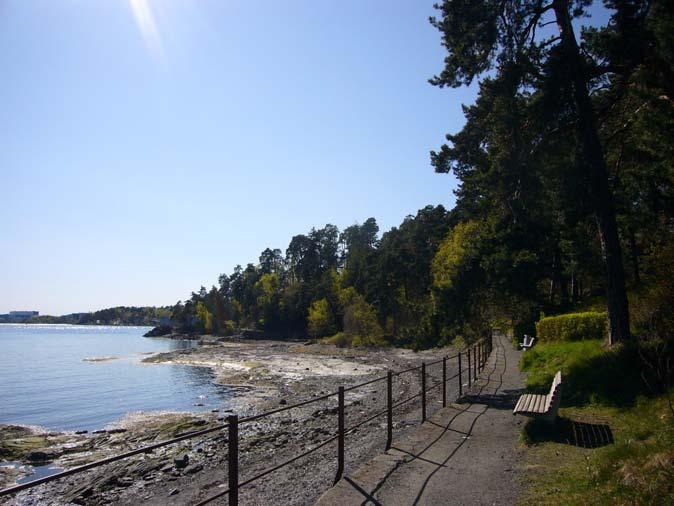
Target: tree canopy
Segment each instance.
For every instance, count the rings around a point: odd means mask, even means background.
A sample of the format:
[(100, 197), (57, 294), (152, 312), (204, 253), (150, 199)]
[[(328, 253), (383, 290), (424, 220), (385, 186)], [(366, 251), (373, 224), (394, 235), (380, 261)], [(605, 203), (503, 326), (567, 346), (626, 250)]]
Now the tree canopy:
[(277, 337), (339, 335), (339, 342), (370, 344), (385, 342), (416, 347), (436, 346), (458, 338), (473, 340), (498, 323), (530, 331), (541, 312), (559, 313), (599, 297), (606, 301), (610, 322), (610, 342), (626, 339), (650, 317), (640, 304), (631, 323), (627, 293), (662, 293), (656, 274), (671, 257), (674, 210), (674, 35), (674, 4), (661, 0), (605, 0), (611, 19), (602, 28), (586, 24), (590, 0), (446, 0), (436, 5), (438, 15), (429, 21), (438, 29), (446, 54), (441, 70), (429, 83), (442, 88), (479, 83), (476, 103), (464, 106), (465, 125), (429, 156), (435, 172), (454, 174), (457, 179), (456, 206), (448, 212), (443, 206), (427, 206), (381, 235), (375, 217), (339, 230), (332, 224), (293, 236), (286, 249), (265, 248), (256, 264), (234, 267), (232, 274), (222, 274), (210, 291), (203, 287), (173, 308), (173, 319), (181, 325), (227, 334), (237, 327), (255, 327)]

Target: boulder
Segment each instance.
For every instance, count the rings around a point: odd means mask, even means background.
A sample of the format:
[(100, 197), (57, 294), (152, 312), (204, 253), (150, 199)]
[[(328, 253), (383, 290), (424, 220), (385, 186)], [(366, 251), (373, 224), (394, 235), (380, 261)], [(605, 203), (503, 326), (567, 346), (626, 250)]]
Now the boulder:
[(156, 337), (168, 335), (173, 333), (173, 327), (166, 325), (162, 325), (155, 327), (144, 335), (144, 337)]
[(202, 470), (203, 469), (203, 465), (198, 463), (190, 465), (184, 469), (184, 473), (187, 474), (193, 474), (198, 472)]
[(189, 463), (189, 456), (186, 452), (181, 454), (174, 457), (174, 463), (176, 467), (177, 468), (181, 469), (182, 468), (186, 468)]
[(30, 452), (26, 455), (26, 460), (32, 463), (42, 463), (51, 461), (55, 459), (58, 455), (54, 452), (48, 449), (43, 449), (39, 450), (35, 450)]
[(132, 486), (133, 482), (134, 481), (132, 477), (124, 476), (126, 477), (117, 478), (116, 483), (117, 481), (117, 485), (125, 487)]

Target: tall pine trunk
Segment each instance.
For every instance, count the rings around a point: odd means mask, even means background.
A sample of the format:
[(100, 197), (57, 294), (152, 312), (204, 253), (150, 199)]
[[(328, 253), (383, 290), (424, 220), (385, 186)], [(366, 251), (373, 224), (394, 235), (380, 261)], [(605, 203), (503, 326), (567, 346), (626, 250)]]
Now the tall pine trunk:
[(561, 37), (561, 44), (565, 52), (578, 120), (576, 131), (579, 153), (579, 161), (589, 177), (591, 196), (595, 207), (594, 211), (604, 258), (606, 281), (607, 305), (609, 321), (609, 345), (629, 338), (629, 313), (621, 251), (612, 193), (609, 186), (607, 170), (595, 120), (595, 116), (588, 90), (588, 83), (582, 59), (571, 22), (568, 0), (553, 0), (553, 7)]

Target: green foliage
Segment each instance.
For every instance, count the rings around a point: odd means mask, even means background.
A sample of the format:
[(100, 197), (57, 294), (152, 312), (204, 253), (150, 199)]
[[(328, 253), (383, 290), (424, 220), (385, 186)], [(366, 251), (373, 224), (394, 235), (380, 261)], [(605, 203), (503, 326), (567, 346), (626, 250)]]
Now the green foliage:
[(220, 328), (220, 334), (224, 336), (230, 336), (235, 334), (236, 328), (235, 323), (231, 320), (226, 320), (222, 326)]
[(606, 337), (606, 332), (607, 318), (606, 313), (590, 312), (572, 313), (549, 317), (545, 317), (536, 322), (536, 334), (539, 340), (544, 342), (553, 341), (572, 341), (594, 339), (601, 339)]
[(201, 330), (207, 334), (211, 333), (213, 329), (213, 318), (212, 314), (208, 310), (203, 302), (198, 302), (196, 308), (196, 313), (201, 325)]
[(665, 237), (661, 242), (654, 245), (648, 259), (647, 270), (645, 276), (648, 283), (644, 285), (636, 292), (631, 300), (634, 314), (633, 325), (636, 332), (644, 338), (657, 341), (674, 343), (674, 289), (674, 237)]
[(458, 223), (442, 242), (432, 262), (432, 268), (433, 284), (435, 288), (442, 289), (452, 288), (454, 282), (453, 280), (459, 276), (465, 265), (474, 260), (476, 253), (474, 250), (480, 227), (479, 223), (472, 221)]
[(327, 344), (334, 345), (341, 348), (346, 347), (351, 347), (353, 342), (353, 336), (347, 334), (343, 332), (338, 332), (338, 333), (330, 337), (323, 338), (321, 341), (323, 344)]
[(362, 296), (356, 295), (344, 309), (344, 333), (352, 337), (352, 346), (382, 346), (387, 344), (383, 337), (384, 332), (378, 322), (375, 310)]
[(256, 311), (263, 327), (272, 327), (277, 324), (280, 318), (280, 300), (281, 296), (280, 287), (280, 282), (278, 274), (270, 272), (262, 275), (255, 284), (255, 288), (257, 293), (256, 305), (257, 305)]
[(335, 319), (327, 299), (323, 298), (312, 303), (309, 309), (308, 322), (308, 327), (309, 335), (315, 338), (333, 335), (336, 330)]

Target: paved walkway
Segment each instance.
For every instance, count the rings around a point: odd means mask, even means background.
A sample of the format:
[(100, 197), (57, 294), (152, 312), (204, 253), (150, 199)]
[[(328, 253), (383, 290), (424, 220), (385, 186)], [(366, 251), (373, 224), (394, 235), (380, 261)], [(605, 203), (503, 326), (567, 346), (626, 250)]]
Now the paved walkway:
[(462, 399), (440, 410), (412, 434), (400, 441), (395, 441), (391, 449), (357, 470), (347, 470), (345, 477), (319, 499), (318, 506), (379, 504), (387, 506), (392, 505), (515, 504), (517, 495), (517, 471), (520, 454), (519, 435), (523, 419), (512, 416), (512, 409), (524, 385), (523, 377), (517, 367), (520, 355), (505, 336), (497, 335), (494, 339), (494, 349), (478, 381)]

